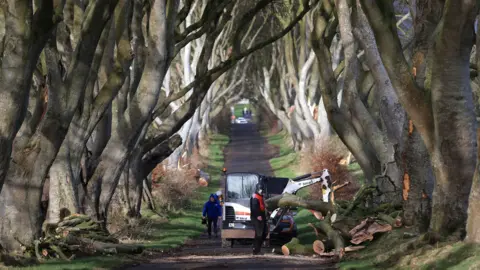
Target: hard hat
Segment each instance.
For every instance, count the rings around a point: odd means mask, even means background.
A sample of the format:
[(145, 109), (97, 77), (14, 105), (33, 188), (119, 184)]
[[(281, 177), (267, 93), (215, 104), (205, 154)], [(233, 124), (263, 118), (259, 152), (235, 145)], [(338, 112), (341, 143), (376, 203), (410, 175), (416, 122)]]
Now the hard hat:
[(220, 190), (219, 189), (216, 193), (217, 196), (221, 196), (222, 195), (222, 191)]

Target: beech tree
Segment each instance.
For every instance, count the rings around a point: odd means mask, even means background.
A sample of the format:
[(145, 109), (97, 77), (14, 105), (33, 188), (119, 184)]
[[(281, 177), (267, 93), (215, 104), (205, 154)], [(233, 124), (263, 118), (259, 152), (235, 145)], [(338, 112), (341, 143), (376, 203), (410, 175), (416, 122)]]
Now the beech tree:
[[(476, 134), (476, 122), (468, 67), (474, 38), (474, 23), (478, 8), (476, 1), (462, 1), (458, 2), (448, 1), (443, 5), (433, 6), (444, 10), (441, 19), (436, 27), (418, 38), (429, 38), (430, 34), (434, 34), (433, 41), (426, 40), (426, 50), (419, 50), (426, 64), (426, 82), (423, 88), (417, 83), (412, 75), (411, 69), (404, 57), (398, 37), (394, 30), (393, 5), (385, 1), (375, 3), (371, 1), (361, 1), (375, 35), (381, 57), (399, 99), (421, 135), (430, 155), (435, 174), (435, 187), (433, 196), (432, 217), (429, 228), (436, 236), (449, 234), (456, 231), (464, 231), (467, 216), (468, 200), (475, 168), (477, 143)], [(422, 1), (416, 5), (421, 8)]]
[[(182, 144), (182, 139), (187, 142), (181, 151), (191, 151), (192, 139), (208, 126), (208, 119), (218, 113), (220, 105), (230, 104), (242, 96), (241, 92), (232, 91), (245, 75), (245, 66), (228, 71), (244, 58), (287, 34), (317, 2), (303, 2), (300, 11), (282, 28), (259, 39), (254, 24), (263, 21), (262, 16), (268, 16), (271, 0), (248, 2), (208, 0), (162, 1), (128, 0), (110, 1), (9, 1), (2, 5), (2, 15), (5, 19), (3, 37), (5, 41), (2, 50), (2, 123), (0, 129), (0, 188), (6, 179), (0, 197), (0, 245), (6, 250), (19, 250), (21, 245), (28, 246), (41, 235), (42, 223), (57, 224), (65, 213), (87, 213), (106, 227), (108, 220), (108, 212), (120, 209), (129, 218), (139, 218), (145, 182), (152, 169)], [(182, 84), (170, 84), (168, 74), (174, 71), (177, 57), (182, 58), (185, 71)], [(40, 203), (43, 187), (48, 180), (48, 212)], [(184, 126), (187, 136), (176, 134)], [(250, 25), (250, 30), (244, 32), (243, 25)], [(189, 59), (194, 53), (193, 64)]]
[[(306, 116), (315, 116), (320, 128), (320, 134), (330, 134), (330, 124), (358, 161), (367, 179), (367, 185), (374, 185), (378, 191), (373, 198), (375, 203), (389, 202), (396, 204), (403, 204), (405, 224), (410, 225), (416, 224), (424, 230), (428, 227), (429, 209), (429, 199), (434, 180), (428, 152), (417, 130), (409, 119), (398, 98), (378, 51), (374, 34), (359, 2), (331, 1), (322, 1), (317, 8), (305, 20), (305, 27), (308, 33), (302, 49), (294, 56), (282, 57), (282, 52), (287, 46), (283, 44), (270, 48), (267, 55), (271, 55), (270, 59), (263, 57), (258, 65), (265, 67), (256, 71), (259, 91), (268, 108), (282, 121), (283, 125), (295, 139), (301, 139), (303, 134), (299, 132), (298, 123), (303, 120), (303, 125), (308, 126)], [(395, 26), (406, 55), (410, 54), (414, 36), (412, 24), (403, 25), (410, 14), (407, 7), (399, 3), (396, 7), (396, 17)], [(299, 72), (299, 86), (290, 91), (286, 90), (291, 82), (283, 79), (292, 77), (292, 72), (285, 68), (288, 58), (303, 58), (305, 63)], [(313, 109), (315, 105), (320, 107), (316, 113)], [(323, 143), (316, 134), (317, 143)], [(322, 123), (323, 119), (328, 119), (327, 124)], [(293, 112), (289, 109), (296, 105)], [(310, 57), (306, 57), (310, 48)]]

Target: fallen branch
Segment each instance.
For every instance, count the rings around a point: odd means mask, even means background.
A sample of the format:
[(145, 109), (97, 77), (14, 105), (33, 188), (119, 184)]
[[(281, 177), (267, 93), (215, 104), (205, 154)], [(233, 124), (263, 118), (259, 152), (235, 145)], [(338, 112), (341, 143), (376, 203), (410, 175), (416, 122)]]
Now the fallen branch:
[(271, 198), (265, 201), (268, 210), (272, 211), (275, 209), (279, 208), (296, 207), (300, 207), (313, 210), (320, 212), (325, 216), (328, 212), (335, 213), (335, 208), (331, 204), (318, 200), (305, 200), (301, 198), (291, 194), (286, 193), (286, 194), (279, 195)]
[(394, 218), (389, 215), (383, 214), (384, 213), (379, 213), (377, 216), (379, 219), (386, 222), (390, 225), (397, 228), (402, 226), (402, 221), (400, 217)]
[(336, 191), (350, 184), (350, 182), (346, 182), (340, 185), (334, 185), (333, 187), (333, 191)]
[(69, 259), (58, 246), (54, 245), (50, 245), (50, 248), (62, 259), (66, 261), (70, 261), (70, 257)]
[(375, 187), (367, 186), (366, 187), (365, 185), (361, 187), (357, 193), (356, 193), (352, 202), (349, 206), (344, 214), (344, 215), (348, 215), (353, 211), (356, 206), (360, 204), (363, 200), (365, 200), (367, 196), (373, 193), (376, 189)]
[(329, 223), (324, 220), (320, 221), (319, 220), (317, 227), (325, 233), (329, 240), (331, 240), (335, 249), (335, 254), (339, 256), (340, 260), (343, 257), (344, 253), (344, 241), (343, 237), (339, 234), (339, 232), (334, 229)]

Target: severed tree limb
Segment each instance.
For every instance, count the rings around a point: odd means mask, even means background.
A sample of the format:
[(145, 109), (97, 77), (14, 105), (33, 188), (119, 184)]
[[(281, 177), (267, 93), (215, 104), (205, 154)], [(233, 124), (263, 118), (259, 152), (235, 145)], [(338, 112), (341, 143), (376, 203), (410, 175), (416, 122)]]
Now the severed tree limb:
[(291, 194), (283, 194), (271, 198), (265, 201), (268, 210), (273, 210), (277, 208), (296, 207), (300, 207), (315, 210), (321, 212), (325, 216), (328, 212), (335, 213), (335, 208), (330, 204), (322, 201), (316, 200), (305, 200), (301, 198)]
[(287, 256), (292, 255), (309, 255), (314, 253), (314, 251), (313, 247), (309, 247), (301, 244), (298, 238), (292, 238), (292, 240), (281, 247), (281, 248), (283, 255)]
[(50, 248), (63, 260), (67, 261), (71, 261), (71, 259), (66, 256), (61, 249), (57, 246), (52, 244), (51, 246), (50, 244)]
[(312, 227), (314, 231), (317, 238), (317, 239), (321, 239), (326, 237), (326, 235), (322, 232), (324, 231), (322, 231), (312, 223), (308, 223), (308, 226)]
[(344, 247), (344, 240), (340, 234), (327, 222), (323, 220), (317, 223), (317, 227), (321, 230), (327, 235), (328, 239), (332, 241), (335, 249), (334, 253), (341, 259), (343, 256), (345, 252)]
[(325, 246), (323, 242), (319, 240), (317, 240), (312, 244), (313, 250), (313, 251), (319, 255), (323, 254), (325, 250)]
[(360, 189), (356, 194), (354, 197), (354, 199), (349, 206), (344, 214), (344, 215), (348, 215), (349, 214), (353, 211), (355, 207), (361, 203), (361, 201), (365, 199), (365, 197), (369, 195), (376, 190), (376, 187), (374, 187), (365, 185), (360, 188)]
[(339, 190), (340, 189), (350, 184), (350, 182), (345, 182), (345, 183), (338, 185), (333, 186), (333, 191)]

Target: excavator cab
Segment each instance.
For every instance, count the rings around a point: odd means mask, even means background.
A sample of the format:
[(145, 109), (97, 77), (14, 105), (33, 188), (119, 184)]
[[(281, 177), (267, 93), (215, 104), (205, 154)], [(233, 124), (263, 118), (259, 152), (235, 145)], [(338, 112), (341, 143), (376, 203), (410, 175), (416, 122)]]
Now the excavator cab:
[[(254, 238), (254, 229), (250, 219), (250, 199), (254, 192), (257, 183), (262, 182), (265, 187), (264, 198), (267, 199), (282, 193), (288, 183), (289, 179), (265, 176), (254, 173), (239, 173), (227, 173), (225, 179), (225, 188), (224, 197), (222, 231), (222, 246), (233, 246), (234, 240), (249, 240)], [(292, 227), (293, 219), (288, 224), (288, 228)], [(286, 226), (286, 224), (281, 224)]]

